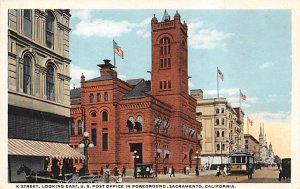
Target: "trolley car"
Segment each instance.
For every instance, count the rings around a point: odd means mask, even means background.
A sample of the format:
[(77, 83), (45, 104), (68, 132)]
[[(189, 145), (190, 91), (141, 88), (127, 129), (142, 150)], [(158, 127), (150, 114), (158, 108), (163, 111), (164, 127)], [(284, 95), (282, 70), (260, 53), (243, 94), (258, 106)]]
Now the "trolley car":
[(230, 170), (231, 174), (238, 173), (242, 173), (246, 174), (248, 173), (247, 166), (248, 164), (252, 164), (254, 167), (254, 155), (250, 153), (242, 152), (238, 152), (231, 154), (229, 157), (230, 166)]

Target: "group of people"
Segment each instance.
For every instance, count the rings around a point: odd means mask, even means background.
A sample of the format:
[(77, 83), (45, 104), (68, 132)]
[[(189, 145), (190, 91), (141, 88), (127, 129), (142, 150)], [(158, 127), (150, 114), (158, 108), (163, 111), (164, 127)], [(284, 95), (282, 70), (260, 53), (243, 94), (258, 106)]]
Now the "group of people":
[(58, 179), (60, 175), (61, 174), (64, 178), (65, 174), (71, 173), (75, 173), (76, 172), (76, 168), (74, 167), (73, 162), (68, 160), (69, 159), (64, 159), (63, 162), (61, 169), (60, 168), (59, 162), (60, 162), (59, 160), (55, 159), (53, 159), (52, 162), (51, 170), (52, 174), (52, 176), (54, 179)]
[(220, 166), (217, 166), (217, 171), (216, 176), (220, 177), (219, 176), (221, 175), (226, 176), (228, 175), (228, 169), (226, 165), (225, 165), (222, 171), (220, 168)]

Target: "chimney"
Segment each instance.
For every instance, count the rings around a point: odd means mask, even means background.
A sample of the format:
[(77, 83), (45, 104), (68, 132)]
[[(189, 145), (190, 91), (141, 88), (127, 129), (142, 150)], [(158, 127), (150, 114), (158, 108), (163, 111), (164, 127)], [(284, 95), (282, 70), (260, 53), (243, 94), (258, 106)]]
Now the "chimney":
[(118, 77), (117, 76), (117, 72), (114, 70), (115, 66), (111, 64), (109, 59), (105, 59), (103, 60), (104, 64), (99, 64), (96, 66), (100, 67), (100, 76), (107, 76), (109, 75), (113, 77), (114, 78)]

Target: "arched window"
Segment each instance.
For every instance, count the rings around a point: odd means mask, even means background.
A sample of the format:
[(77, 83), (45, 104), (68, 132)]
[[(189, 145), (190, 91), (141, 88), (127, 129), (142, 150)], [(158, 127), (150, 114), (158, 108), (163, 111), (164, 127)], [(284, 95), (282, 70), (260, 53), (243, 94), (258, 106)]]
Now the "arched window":
[(89, 97), (90, 101), (90, 103), (93, 103), (94, 101), (94, 95), (91, 93)]
[(32, 64), (31, 57), (29, 55), (25, 55), (24, 57), (23, 74), (23, 92), (29, 94), (31, 94), (31, 90), (32, 76), (31, 77), (32, 73)]
[(46, 87), (46, 91), (47, 99), (50, 100), (54, 101), (55, 99), (55, 85), (54, 70), (53, 66), (49, 65), (48, 67), (47, 65), (47, 70)]
[(163, 37), (165, 38), (160, 39), (160, 54), (163, 55), (170, 54), (170, 39), (167, 37)]
[(218, 130), (216, 133), (217, 137), (220, 137), (220, 134)]
[(222, 118), (222, 125), (225, 125), (225, 120), (226, 119)]
[(219, 108), (216, 109), (216, 114), (219, 114)]
[(223, 107), (221, 110), (221, 113), (224, 113), (225, 111)]
[(54, 39), (54, 18), (53, 14), (49, 11), (47, 12), (46, 21), (46, 46), (52, 49), (53, 49)]
[(27, 37), (32, 38), (32, 11), (29, 9), (24, 9), (24, 15), (23, 13), (24, 23), (24, 33)]
[(103, 112), (102, 113), (102, 121), (104, 122), (108, 121), (108, 113), (109, 112), (105, 111)]
[(219, 125), (220, 123), (219, 119), (216, 119), (216, 125)]
[(142, 126), (143, 128), (144, 122), (142, 116), (138, 116), (137, 119), (137, 121), (135, 123), (135, 129), (138, 131), (136, 132), (141, 132), (142, 130)]
[(97, 116), (96, 112), (92, 112), (91, 115), (92, 117), (96, 117)]
[(220, 148), (220, 144), (217, 144), (217, 149), (219, 152)]
[(71, 135), (75, 135), (75, 130), (74, 121), (71, 121)]
[(225, 150), (225, 144), (222, 144), (222, 150)]
[(129, 132), (134, 132), (135, 122), (133, 117), (131, 116), (130, 116), (127, 121), (127, 126), (129, 130)]
[(221, 135), (223, 136), (221, 137), (224, 137), (225, 132), (223, 130)]
[(82, 121), (80, 120), (78, 120), (78, 135), (82, 135), (83, 131)]

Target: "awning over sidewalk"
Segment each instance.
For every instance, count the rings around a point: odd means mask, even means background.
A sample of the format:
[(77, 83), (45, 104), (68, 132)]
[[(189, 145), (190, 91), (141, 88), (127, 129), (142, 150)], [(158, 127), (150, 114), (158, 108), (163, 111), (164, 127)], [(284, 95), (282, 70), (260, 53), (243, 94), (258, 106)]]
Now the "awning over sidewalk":
[(50, 157), (53, 158), (71, 158), (75, 159), (79, 158), (84, 159), (84, 155), (81, 154), (69, 146), (68, 144), (51, 142), (35, 141), (31, 140), (13, 139), (8, 139), (8, 155), (32, 156)]

